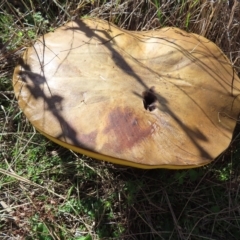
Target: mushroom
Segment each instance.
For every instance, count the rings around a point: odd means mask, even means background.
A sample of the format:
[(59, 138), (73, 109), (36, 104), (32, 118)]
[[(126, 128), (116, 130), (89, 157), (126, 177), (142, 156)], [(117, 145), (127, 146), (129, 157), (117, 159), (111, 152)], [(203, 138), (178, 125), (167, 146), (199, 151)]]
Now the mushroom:
[(126, 31), (100, 19), (92, 18), (87, 18), (82, 20), (72, 21), (54, 31), (39, 38), (34, 45), (26, 50), (19, 64), (15, 69), (13, 77), (14, 90), (20, 107), (25, 115), (37, 130), (51, 140), (69, 149), (97, 159), (103, 160), (118, 164), (148, 169), (153, 168), (161, 168), (180, 169), (198, 167), (211, 162), (227, 149), (231, 142), (233, 133), (240, 110), (240, 100), (239, 96), (240, 86), (239, 79), (228, 59), (216, 45), (204, 37), (172, 27), (166, 27), (158, 30), (142, 32)]

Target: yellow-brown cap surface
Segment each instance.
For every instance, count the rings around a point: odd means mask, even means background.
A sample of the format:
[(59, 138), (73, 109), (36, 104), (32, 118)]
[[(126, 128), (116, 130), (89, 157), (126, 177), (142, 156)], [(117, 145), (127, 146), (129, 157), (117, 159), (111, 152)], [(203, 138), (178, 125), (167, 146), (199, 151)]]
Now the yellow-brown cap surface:
[(177, 169), (201, 166), (212, 161), (229, 146), (240, 109), (239, 93), (240, 87), (240, 82), (229, 61), (217, 46), (205, 38), (195, 34), (188, 33), (176, 28), (164, 28), (156, 31), (140, 32), (132, 32), (120, 29), (104, 21), (97, 19), (84, 19), (77, 21), (71, 22), (51, 33), (45, 35), (37, 40), (33, 47), (27, 49), (20, 63), (15, 70), (13, 78), (14, 90), (21, 109), (36, 129), (52, 140), (63, 146), (93, 157), (115, 163), (142, 168), (173, 168)]

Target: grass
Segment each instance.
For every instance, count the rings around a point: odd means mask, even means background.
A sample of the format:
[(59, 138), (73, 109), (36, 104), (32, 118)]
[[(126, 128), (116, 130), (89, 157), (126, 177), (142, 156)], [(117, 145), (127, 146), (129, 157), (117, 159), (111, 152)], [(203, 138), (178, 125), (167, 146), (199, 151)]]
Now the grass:
[(208, 166), (197, 169), (174, 171), (161, 169), (157, 170), (143, 170), (124, 167), (98, 161), (62, 148), (49, 141), (33, 129), (19, 109), (12, 90), (11, 79), (14, 67), (26, 47), (31, 45), (38, 36), (53, 30), (71, 19), (82, 16), (96, 16), (110, 21), (121, 27), (132, 30), (148, 30), (166, 26), (174, 26), (203, 35), (216, 43), (229, 58), (238, 73), (240, 73), (240, 59), (239, 55), (240, 41), (240, 18), (238, 1), (206, 1), (200, 0), (190, 1), (186, 0), (170, 1), (148, 1), (138, 0), (114, 1), (106, 0), (102, 1), (56, 0), (51, 1), (29, 0), (2, 0), (0, 4), (0, 29), (1, 33), (0, 46), (0, 173), (0, 239), (39, 239), (43, 240), (62, 239), (87, 240), (96, 239), (209, 239), (240, 239), (240, 201), (239, 196), (240, 168), (238, 163), (240, 159), (239, 140), (234, 143), (226, 154)]

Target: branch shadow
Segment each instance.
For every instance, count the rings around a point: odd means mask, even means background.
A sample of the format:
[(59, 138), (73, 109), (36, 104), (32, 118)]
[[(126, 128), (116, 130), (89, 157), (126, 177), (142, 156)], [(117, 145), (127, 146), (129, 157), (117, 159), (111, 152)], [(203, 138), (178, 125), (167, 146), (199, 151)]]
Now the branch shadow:
[[(61, 127), (62, 133), (55, 138), (60, 139), (70, 139), (73, 144), (73, 145), (81, 147), (87, 149), (89, 149), (89, 147), (84, 145), (84, 144), (77, 139), (77, 133), (75, 129), (67, 122), (61, 114), (62, 102), (64, 100), (62, 96), (60, 95), (54, 94), (56, 95), (51, 94), (51, 96), (46, 96), (46, 95), (41, 87), (43, 84), (47, 84), (47, 82), (45, 76), (31, 71), (31, 67), (27, 64), (26, 64), (22, 58), (19, 59), (19, 64), (23, 70), (19, 71), (19, 75), (22, 81), (26, 83), (27, 90), (28, 89), (31, 93), (32, 97), (36, 99), (43, 99), (43, 100), (45, 104), (45, 109), (42, 110), (45, 111), (50, 111)], [(31, 80), (33, 84), (29, 84), (28, 82), (29, 78)]]
[[(79, 20), (75, 20), (75, 23), (80, 27), (68, 27), (66, 31), (81, 31), (90, 39), (94, 38), (99, 40), (112, 54), (112, 59), (118, 67), (131, 77), (132, 77), (140, 84), (144, 87), (145, 91), (149, 91), (153, 86), (148, 86), (147, 81), (141, 78), (132, 68), (121, 55), (113, 46), (113, 45), (109, 43), (119, 36), (119, 34), (115, 36), (111, 36), (108, 31), (104, 31), (99, 29), (90, 29), (83, 21)], [(209, 153), (198, 143), (198, 139), (199, 140), (207, 142), (209, 137), (205, 135), (197, 129), (192, 129), (180, 120), (177, 115), (173, 112), (169, 106), (168, 100), (160, 94), (155, 92), (154, 93), (160, 104), (158, 107), (161, 111), (166, 113), (171, 116), (180, 127), (186, 134), (199, 151), (201, 157), (204, 157), (210, 159), (211, 157)], [(187, 51), (181, 46), (166, 39), (164, 39), (166, 45), (170, 43), (172, 45), (179, 51), (193, 62), (197, 64), (213, 78), (212, 70), (201, 60), (201, 57), (197, 58)], [(208, 119), (212, 122), (202, 108), (182, 89), (173, 83), (173, 84), (197, 105)], [(221, 85), (221, 81), (225, 81), (219, 73), (216, 73), (216, 77), (214, 77), (217, 83)], [(144, 102), (144, 95), (133, 91), (133, 94), (137, 95)], [(109, 40), (107, 41), (103, 38), (99, 36), (96, 32), (101, 32)], [(165, 77), (160, 73), (154, 72), (154, 73), (160, 77)], [(144, 67), (153, 72), (153, 70), (148, 67), (144, 66)], [(207, 56), (201, 53), (204, 60)], [(209, 52), (209, 57), (213, 57)], [(224, 63), (221, 67), (225, 68)], [(232, 86), (228, 84), (231, 90)], [(138, 59), (133, 59), (136, 61)], [(232, 82), (233, 85), (234, 78)]]

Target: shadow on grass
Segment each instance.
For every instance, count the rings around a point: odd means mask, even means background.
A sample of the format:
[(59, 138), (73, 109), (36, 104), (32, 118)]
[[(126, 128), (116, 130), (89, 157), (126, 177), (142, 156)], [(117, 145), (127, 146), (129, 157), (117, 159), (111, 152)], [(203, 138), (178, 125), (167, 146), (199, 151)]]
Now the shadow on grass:
[[(162, 169), (146, 170), (127, 168), (90, 159), (60, 149), (61, 167), (62, 174), (57, 174), (56, 181), (63, 182), (63, 179), (68, 179), (68, 185), (66, 189), (71, 189), (69, 196), (61, 205), (60, 210), (64, 213), (68, 212), (78, 218), (84, 219), (86, 224), (93, 224), (90, 233), (95, 233), (101, 239), (210, 239), (238, 239), (240, 219), (239, 214), (239, 176), (240, 172), (239, 163), (240, 155), (238, 151), (240, 144), (240, 139), (237, 139), (226, 154), (211, 164), (197, 169), (183, 170), (166, 170)], [(48, 151), (58, 148), (55, 144), (51, 143)]]
[[(239, 181), (240, 169), (239, 165), (240, 155), (238, 150), (240, 146), (240, 140), (239, 136), (240, 125), (237, 123), (233, 138), (234, 140), (224, 155), (223, 155), (211, 164), (201, 168), (188, 170), (176, 170), (176, 171), (160, 169), (152, 170), (143, 170), (102, 163), (95, 160), (87, 159), (83, 161), (87, 164), (72, 165), (73, 169), (69, 169), (63, 165), (64, 178), (69, 179), (73, 184), (80, 197), (81, 201), (82, 214), (87, 213), (95, 223), (94, 231), (103, 239), (206, 239), (239, 239), (239, 227), (240, 221), (239, 212), (239, 198), (238, 194), (240, 179)], [(62, 156), (62, 162), (68, 165), (69, 159)], [(72, 194), (77, 196), (77, 192)], [(65, 152), (66, 156), (70, 156)], [(75, 170), (75, 175), (72, 175)], [(71, 160), (74, 161), (75, 157)]]

